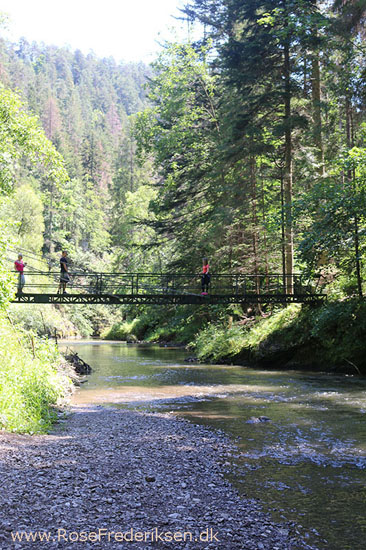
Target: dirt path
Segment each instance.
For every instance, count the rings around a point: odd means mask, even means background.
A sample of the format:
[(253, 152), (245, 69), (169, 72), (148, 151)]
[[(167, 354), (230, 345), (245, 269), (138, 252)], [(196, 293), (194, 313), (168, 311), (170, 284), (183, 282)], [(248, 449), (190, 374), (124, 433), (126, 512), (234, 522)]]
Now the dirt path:
[[(242, 498), (224, 477), (225, 471), (229, 471), (231, 455), (235, 450), (224, 434), (185, 421), (168, 414), (146, 413), (90, 406), (73, 408), (63, 430), (59, 425), (51, 435), (43, 436), (0, 435), (0, 472), (2, 489), (0, 496), (0, 550), (31, 548), (37, 549), (154, 549), (279, 550), (313, 548), (300, 540), (294, 528), (288, 525), (276, 525), (262, 512), (255, 501)], [(35, 542), (13, 541), (14, 533), (31, 532), (36, 538)], [(49, 538), (48, 542), (40, 542), (38, 533)]]

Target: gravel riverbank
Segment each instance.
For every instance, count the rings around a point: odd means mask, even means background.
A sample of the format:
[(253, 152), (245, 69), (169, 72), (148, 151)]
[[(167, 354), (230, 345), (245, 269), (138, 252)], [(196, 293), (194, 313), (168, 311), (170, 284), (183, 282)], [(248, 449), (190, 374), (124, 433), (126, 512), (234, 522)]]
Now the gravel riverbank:
[[(31, 436), (4, 433), (0, 435), (0, 473), (2, 484), (0, 499), (0, 550), (31, 548), (84, 549), (163, 549), (280, 550), (313, 548), (301, 540), (295, 526), (287, 524), (277, 525), (261, 511), (257, 502), (241, 497), (224, 476), (231, 470), (231, 459), (236, 450), (225, 434), (196, 425), (168, 414), (139, 412), (93, 406), (73, 407), (71, 415), (49, 435)], [(37, 537), (34, 542), (18, 541), (22, 531)], [(50, 540), (40, 541), (38, 533)]]

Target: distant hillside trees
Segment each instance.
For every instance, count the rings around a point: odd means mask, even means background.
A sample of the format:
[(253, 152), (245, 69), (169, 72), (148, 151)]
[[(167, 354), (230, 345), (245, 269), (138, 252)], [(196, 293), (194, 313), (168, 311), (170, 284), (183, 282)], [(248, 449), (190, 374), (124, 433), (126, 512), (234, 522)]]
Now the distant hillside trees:
[(120, 247), (128, 246), (119, 234), (119, 225), (114, 222), (123, 209), (126, 192), (145, 184), (147, 179), (147, 169), (137, 166), (135, 155), (136, 148), (130, 130), (130, 117), (146, 106), (146, 94), (144, 84), (151, 70), (142, 63), (134, 64), (118, 63), (111, 58), (99, 59), (93, 54), (84, 55), (80, 50), (73, 52), (67, 49), (30, 43), (23, 39), (16, 44), (0, 41), (0, 79), (6, 87), (19, 90), (25, 109), (39, 119), (46, 135), (64, 159), (70, 180), (62, 186), (57, 186), (53, 178), (47, 179), (36, 173), (31, 181), (25, 165), (16, 166), (12, 175), (12, 184), (16, 187), (31, 185), (43, 204), (44, 230), (40, 236), (44, 244), (43, 251), (52, 256), (60, 249), (66, 247), (79, 265), (91, 265), (112, 254), (111, 246), (112, 240), (117, 255)]

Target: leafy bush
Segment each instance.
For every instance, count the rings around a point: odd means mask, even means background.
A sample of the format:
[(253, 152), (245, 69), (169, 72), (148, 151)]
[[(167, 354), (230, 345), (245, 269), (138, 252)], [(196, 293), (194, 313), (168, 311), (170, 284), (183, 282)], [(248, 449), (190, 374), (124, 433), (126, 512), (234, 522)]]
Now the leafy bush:
[[(71, 391), (72, 384), (65, 374), (58, 370), (61, 359), (54, 343), (34, 337), (31, 333), (27, 333), (14, 328), (1, 313), (0, 321), (0, 426), (8, 431), (25, 432), (34, 433), (47, 431), (55, 418), (55, 413), (51, 406), (55, 405)], [(33, 352), (32, 337), (34, 346), (34, 356)]]
[(31, 306), (15, 304), (11, 304), (9, 310), (9, 315), (15, 324), (25, 329), (33, 332), (40, 336), (54, 335), (55, 330), (60, 337), (70, 337), (77, 336), (81, 333), (70, 320), (66, 316), (62, 308), (57, 308), (52, 305), (42, 305), (32, 304)]
[(352, 362), (356, 364), (361, 370), (366, 371), (366, 365), (365, 347), (366, 335), (366, 302), (357, 298), (347, 300), (338, 302), (331, 302), (313, 313), (313, 321), (311, 324), (311, 336), (316, 339), (320, 343), (326, 358), (333, 363)]
[(134, 333), (134, 328), (138, 323), (140, 319), (135, 319), (129, 322), (124, 321), (116, 323), (110, 328), (105, 331), (102, 335), (102, 338), (109, 340), (126, 340), (130, 338)]
[[(120, 321), (104, 332), (101, 336), (107, 339), (118, 339), (125, 340), (128, 338), (134, 337), (140, 340), (151, 341), (173, 341), (181, 343), (187, 343), (191, 341), (202, 327), (207, 324), (209, 317), (207, 311), (207, 307), (187, 306), (167, 306), (163, 307), (153, 306), (143, 308), (139, 308), (138, 314), (133, 308), (128, 312), (132, 319), (131, 321)], [(216, 318), (215, 311), (212, 316)]]
[(197, 354), (199, 359), (203, 361), (212, 361), (219, 362), (224, 360), (228, 360), (233, 356), (241, 352), (246, 343), (247, 331), (241, 327), (237, 326), (233, 326), (230, 328), (225, 327), (222, 325), (217, 325), (210, 323), (207, 327), (200, 332), (193, 343), (193, 347)]
[(248, 358), (263, 364), (284, 365), (289, 361), (293, 364), (316, 367), (326, 370), (339, 366), (352, 368), (354, 372), (366, 372), (366, 360), (364, 343), (366, 339), (366, 302), (357, 298), (347, 300), (329, 302), (318, 308), (311, 308), (292, 305), (277, 312), (268, 318), (258, 320), (253, 327), (244, 329), (238, 326), (227, 328), (222, 324), (211, 324), (197, 335), (192, 345), (200, 360), (205, 361), (224, 362), (241, 361)]

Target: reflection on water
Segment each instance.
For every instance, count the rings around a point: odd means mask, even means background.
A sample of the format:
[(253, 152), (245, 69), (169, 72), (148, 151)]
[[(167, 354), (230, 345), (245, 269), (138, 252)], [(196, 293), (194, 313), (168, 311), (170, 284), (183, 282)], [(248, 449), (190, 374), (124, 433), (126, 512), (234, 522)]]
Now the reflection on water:
[[(95, 369), (74, 397), (75, 403), (95, 402), (139, 409), (173, 411), (199, 423), (208, 424), (225, 431), (236, 438), (240, 452), (235, 458), (236, 474), (233, 481), (243, 493), (259, 498), (276, 518), (291, 519), (302, 525), (307, 536), (321, 548), (336, 550), (357, 550), (365, 547), (366, 525), (366, 416), (366, 381), (355, 377), (343, 377), (283, 371), (262, 371), (233, 366), (186, 364), (184, 351), (122, 344), (81, 342), (68, 344)], [(260, 416), (270, 417), (270, 422), (254, 422)]]

